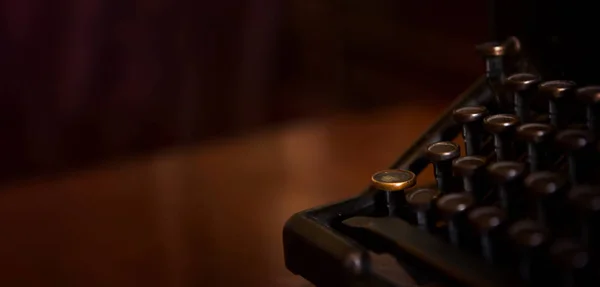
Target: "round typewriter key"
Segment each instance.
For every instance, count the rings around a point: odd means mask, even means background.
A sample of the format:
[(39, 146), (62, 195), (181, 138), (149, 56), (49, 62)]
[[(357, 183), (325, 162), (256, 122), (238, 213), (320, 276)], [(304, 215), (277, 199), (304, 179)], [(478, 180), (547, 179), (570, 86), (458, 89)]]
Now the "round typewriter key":
[(543, 196), (556, 195), (557, 193), (564, 192), (565, 187), (567, 187), (567, 182), (561, 174), (553, 172), (547, 171), (540, 171), (529, 174), (526, 178), (524, 182), (527, 187), (534, 195), (539, 196)]
[(429, 210), (433, 202), (440, 196), (440, 192), (438, 190), (430, 188), (419, 188), (412, 191), (406, 195), (407, 202), (413, 209), (418, 210)]
[(540, 77), (536, 75), (528, 73), (518, 73), (512, 75), (507, 78), (507, 84), (512, 90), (517, 91), (521, 91), (528, 90), (532, 88), (537, 86), (540, 81)]
[(586, 106), (586, 120), (588, 129), (594, 133), (598, 136), (600, 136), (600, 86), (587, 86), (589, 87), (584, 87), (577, 90), (577, 96)]
[(546, 124), (536, 123), (523, 124), (517, 128), (517, 137), (522, 140), (524, 140), (527, 144), (528, 153), (527, 160), (531, 171), (536, 171), (547, 168), (552, 162), (548, 159), (549, 153), (548, 155), (549, 144), (550, 140), (554, 138), (555, 132), (554, 126)]
[(494, 206), (485, 206), (474, 209), (468, 216), (470, 221), (476, 228), (480, 232), (486, 233), (493, 229), (498, 227), (506, 220), (506, 216), (504, 211)]
[(485, 43), (478, 45), (476, 48), (483, 57), (497, 57), (504, 56), (506, 51), (506, 47), (501, 43), (495, 42), (485, 42)]
[(571, 81), (556, 80), (554, 81), (547, 81), (540, 84), (538, 88), (540, 93), (541, 94), (548, 98), (549, 115), (551, 124), (562, 129), (566, 128), (570, 121), (571, 116), (569, 115), (571, 106), (570, 103), (573, 97), (574, 91), (577, 84)]
[(566, 190), (568, 187), (567, 180), (560, 174), (547, 171), (540, 171), (532, 173), (526, 177), (524, 181), (529, 193), (533, 195), (536, 204), (537, 220), (545, 226), (554, 229), (556, 233), (568, 233), (569, 223), (574, 219), (569, 216), (570, 212), (565, 208)]
[(455, 143), (447, 141), (440, 142), (437, 142), (429, 145), (426, 150), (426, 156), (434, 166), (434, 174), (438, 185), (438, 189), (443, 193), (449, 192), (452, 188), (452, 182), (453, 178), (452, 169), (452, 160), (460, 156), (460, 147)]
[(552, 81), (548, 81), (544, 82), (539, 85), (539, 91), (544, 94), (551, 99), (558, 99), (570, 96), (572, 95), (572, 91), (576, 88), (577, 84), (575, 82), (563, 80), (554, 80)]
[(460, 193), (453, 193), (444, 195), (438, 199), (436, 205), (438, 210), (447, 221), (449, 239), (451, 243), (457, 246), (461, 246), (465, 245), (468, 237), (468, 225), (466, 222), (465, 214), (476, 202), (470, 193), (462, 192)]
[(514, 158), (514, 147), (513, 138), (516, 127), (521, 123), (517, 116), (509, 114), (498, 114), (496, 115), (489, 116), (484, 119), (484, 126), (488, 131), (494, 135), (494, 143), (496, 155), (498, 161), (506, 160), (510, 160)]
[(517, 248), (517, 254), (516, 255), (519, 263), (518, 265), (521, 276), (528, 281), (536, 281), (537, 277), (545, 275), (539, 273), (539, 270), (548, 270), (542, 267), (548, 265), (544, 254), (548, 239), (548, 234), (547, 230), (534, 221), (528, 220), (521, 220), (511, 225), (508, 230), (509, 237)]
[[(372, 175), (371, 179), (373, 187), (382, 191), (385, 196), (385, 202), (389, 216), (395, 215), (396, 211), (397, 201), (400, 200), (404, 201), (405, 197), (403, 191), (408, 188), (413, 187), (416, 183), (416, 176), (413, 172), (406, 170), (401, 170), (386, 170), (380, 171)], [(396, 193), (403, 193), (397, 197)]]
[(592, 159), (593, 152), (589, 151), (589, 147), (593, 139), (592, 134), (586, 131), (580, 130), (563, 130), (556, 135), (556, 142), (566, 153), (568, 162), (570, 179), (572, 183), (581, 183), (586, 177), (590, 170), (589, 166), (593, 166)]
[(394, 191), (401, 191), (408, 188), (414, 186), (416, 182), (416, 178), (415, 174), (410, 171), (406, 170), (384, 170), (376, 173), (372, 176), (372, 180), (373, 186), (380, 190), (396, 192)]
[(545, 96), (549, 101), (549, 108), (551, 123), (552, 124), (561, 128), (565, 128), (569, 122), (568, 108), (573, 101), (577, 85), (575, 82), (564, 80), (555, 80), (541, 83), (538, 88), (541, 94)]
[(497, 112), (498, 110), (508, 112), (511, 104), (508, 98), (507, 98), (503, 89), (503, 84), (505, 80), (505, 72), (503, 56), (505, 55), (507, 47), (501, 43), (491, 42), (487, 42), (477, 46), (476, 49), (484, 59), (485, 63), (486, 78), (491, 87), (492, 91), (494, 94), (497, 107), (492, 107), (493, 112)]
[(528, 124), (523, 124), (517, 128), (517, 133), (520, 138), (528, 142), (535, 143), (541, 143), (549, 140), (553, 138), (556, 129), (551, 125), (539, 123), (530, 123)]
[(532, 220), (521, 220), (516, 222), (509, 227), (508, 233), (512, 241), (517, 245), (521, 247), (528, 248), (534, 248), (539, 247), (546, 243), (547, 239), (547, 230), (540, 225), (536, 222)]
[(468, 218), (471, 223), (479, 234), (480, 238), (481, 251), (484, 257), (488, 262), (495, 263), (497, 259), (499, 240), (498, 235), (495, 231), (506, 221), (506, 216), (504, 211), (494, 206), (483, 206), (475, 209), (469, 213)]
[(512, 92), (515, 106), (514, 107), (516, 115), (520, 118), (521, 121), (525, 123), (530, 121), (530, 103), (532, 99), (536, 92), (536, 87), (540, 81), (540, 77), (536, 75), (527, 73), (518, 73), (508, 77), (506, 83), (508, 90)]
[(479, 121), (482, 121), (484, 117), (486, 117), (489, 113), (485, 106), (468, 106), (466, 107), (462, 107), (454, 110), (453, 115), (454, 120), (458, 123), (467, 123)]
[(591, 185), (577, 185), (571, 189), (568, 195), (569, 199), (577, 208), (581, 212), (585, 214), (592, 214), (600, 211), (600, 190), (598, 187)]
[(499, 162), (493, 163), (487, 167), (488, 171), (492, 180), (497, 183), (506, 183), (514, 181), (520, 179), (524, 175), (525, 171), (525, 167), (523, 163), (510, 161), (503, 161)]
[(453, 170), (455, 174), (463, 178), (463, 187), (465, 191), (471, 193), (479, 203), (481, 202), (488, 191), (485, 179), (485, 168), (487, 164), (487, 159), (482, 156), (466, 156), (464, 157), (459, 157), (453, 161)]
[(473, 197), (469, 194), (465, 192), (456, 193), (444, 195), (438, 200), (437, 205), (438, 209), (446, 216), (453, 216), (457, 214), (465, 211), (469, 208), (475, 203)]
[(433, 162), (438, 162), (451, 160), (456, 158), (460, 156), (460, 147), (456, 143), (445, 141), (441, 142), (438, 142), (431, 144), (427, 147), (427, 157)]
[(483, 106), (475, 106), (471, 107), (464, 107), (454, 110), (453, 115), (454, 121), (462, 125), (463, 135), (467, 155), (475, 155), (481, 153), (481, 148), (485, 138), (485, 135), (483, 127), (483, 118), (489, 115), (487, 108)]
[(571, 190), (568, 194), (569, 201), (576, 211), (578, 215), (579, 234), (582, 241), (594, 254), (598, 254), (600, 250), (600, 191), (597, 186), (587, 185), (578, 185), (571, 189)]
[(489, 165), (487, 168), (490, 180), (496, 184), (497, 192), (501, 206), (508, 214), (511, 219), (517, 218), (523, 215), (524, 205), (524, 198), (522, 193), (523, 189), (523, 185), (522, 180), (526, 172), (525, 165), (519, 162), (505, 161), (501, 161)]
[(408, 204), (415, 213), (416, 214), (417, 224), (420, 229), (427, 230), (431, 230), (433, 226), (433, 223), (430, 219), (431, 214), (430, 213), (431, 206), (440, 195), (440, 193), (438, 190), (430, 188), (420, 188), (412, 191), (406, 195), (406, 200)]
[(591, 279), (590, 277), (590, 257), (586, 249), (571, 240), (561, 239), (554, 242), (550, 248), (550, 252), (553, 262), (557, 265), (562, 286), (586, 286), (585, 283)]

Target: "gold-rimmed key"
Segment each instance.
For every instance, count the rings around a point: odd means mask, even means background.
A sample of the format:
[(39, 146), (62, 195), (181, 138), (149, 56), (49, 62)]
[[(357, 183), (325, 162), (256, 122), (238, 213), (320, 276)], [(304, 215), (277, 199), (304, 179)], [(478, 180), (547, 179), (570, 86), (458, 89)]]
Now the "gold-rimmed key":
[(396, 214), (396, 208), (399, 201), (405, 202), (405, 197), (404, 190), (414, 186), (416, 183), (416, 175), (412, 172), (408, 170), (394, 169), (386, 169), (378, 172), (372, 175), (371, 179), (372, 185), (374, 188), (382, 192), (385, 196), (385, 203), (387, 207), (388, 215), (392, 216)]

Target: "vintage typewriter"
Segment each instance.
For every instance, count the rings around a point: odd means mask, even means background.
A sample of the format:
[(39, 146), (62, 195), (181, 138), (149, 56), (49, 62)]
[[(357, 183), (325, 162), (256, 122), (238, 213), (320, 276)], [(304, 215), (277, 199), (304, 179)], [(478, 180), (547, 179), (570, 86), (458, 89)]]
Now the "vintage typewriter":
[[(593, 10), (565, 2), (508, 1), (491, 4), (492, 41), (478, 45), (473, 51), (483, 58), (486, 73), (451, 105), (431, 127), (390, 167), (373, 173), (372, 184), (367, 190), (347, 200), (297, 213), (286, 223), (283, 233), (286, 268), (319, 286), (457, 286), (487, 287), (514, 286), (600, 286), (600, 143), (600, 85), (594, 69), (600, 62), (593, 41)], [(416, 178), (428, 165), (433, 165), (436, 185), (418, 185)], [(412, 283), (399, 275), (406, 271)]]

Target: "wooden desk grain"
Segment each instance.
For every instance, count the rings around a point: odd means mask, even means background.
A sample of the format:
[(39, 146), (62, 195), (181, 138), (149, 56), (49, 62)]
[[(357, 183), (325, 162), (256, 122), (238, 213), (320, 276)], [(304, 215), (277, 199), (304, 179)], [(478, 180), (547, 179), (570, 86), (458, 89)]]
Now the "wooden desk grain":
[(438, 115), (445, 103), (414, 103), (400, 107), (303, 122), (238, 138), (210, 142), (199, 146), (167, 151), (148, 156), (111, 162), (93, 169), (74, 172), (48, 178), (40, 178), (4, 186), (0, 193), (0, 286), (303, 286), (308, 283), (287, 271), (283, 264), (281, 233), (285, 220), (294, 213), (314, 206), (345, 198), (363, 190), (373, 172), (392, 163)]

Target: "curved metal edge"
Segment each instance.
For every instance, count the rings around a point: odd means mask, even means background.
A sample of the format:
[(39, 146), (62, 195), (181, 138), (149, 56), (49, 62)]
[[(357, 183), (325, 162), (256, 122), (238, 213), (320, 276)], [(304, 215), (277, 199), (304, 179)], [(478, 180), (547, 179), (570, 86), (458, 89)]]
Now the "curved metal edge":
[(355, 286), (394, 287), (396, 286), (376, 274), (371, 273), (369, 253), (366, 249), (349, 239), (309, 217), (306, 213), (297, 213), (286, 222), (283, 231), (283, 240), (285, 264), (288, 270), (303, 277), (318, 286)]
[[(373, 190), (368, 188), (362, 194), (342, 201), (313, 208), (296, 213), (284, 224), (283, 233), (284, 256), (286, 268), (292, 272), (305, 278), (314, 284), (320, 286), (397, 286), (374, 274), (369, 271), (369, 258), (368, 251), (352, 240), (330, 227), (332, 221), (336, 219), (340, 220), (358, 215), (359, 211), (364, 211), (373, 206)], [(407, 167), (416, 174), (423, 170), (427, 164), (422, 162), (422, 152), (427, 144), (441, 140), (450, 140), (458, 135), (460, 128), (450, 128), (455, 125), (451, 117), (454, 109), (467, 105), (482, 105), (493, 98), (486, 84), (485, 77), (482, 76), (454, 101), (428, 130), (393, 164), (392, 168)], [(356, 258), (361, 258), (359, 264), (361, 272), (356, 272), (357, 267), (350, 264)], [(443, 133), (449, 129), (450, 132)]]

